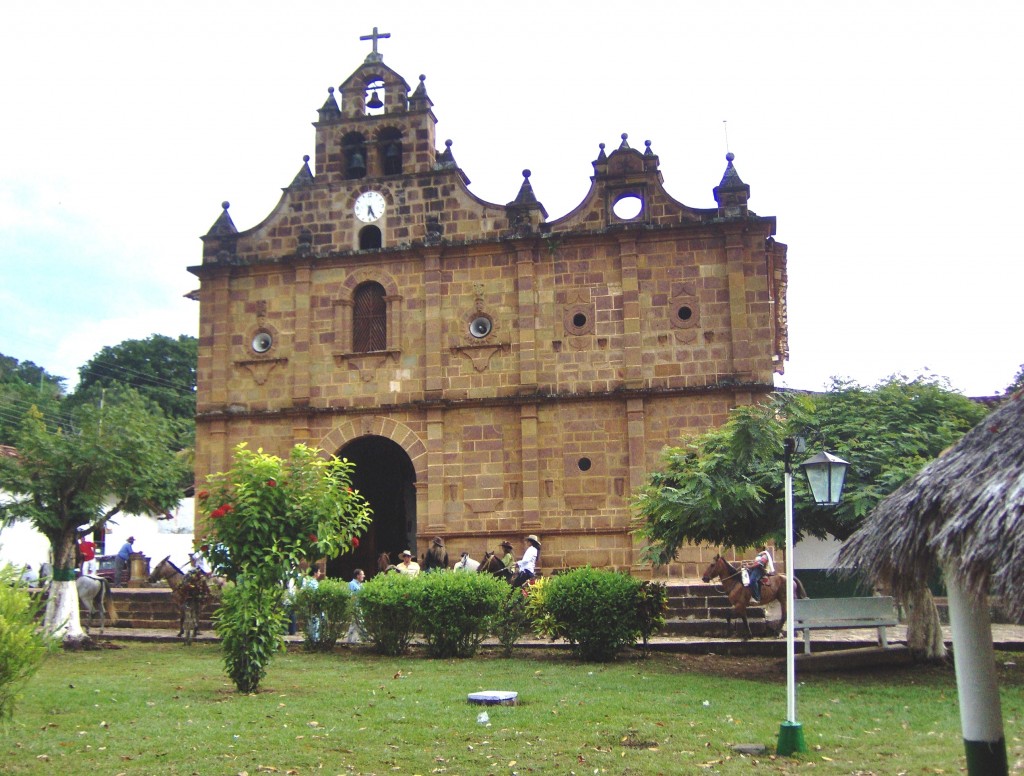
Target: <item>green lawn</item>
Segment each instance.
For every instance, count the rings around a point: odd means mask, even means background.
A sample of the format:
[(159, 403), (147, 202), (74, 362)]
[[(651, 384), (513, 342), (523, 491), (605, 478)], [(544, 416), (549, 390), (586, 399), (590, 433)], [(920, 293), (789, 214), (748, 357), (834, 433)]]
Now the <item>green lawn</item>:
[[(239, 696), (223, 672), (219, 647), (129, 643), (122, 648), (54, 655), (26, 687), (13, 719), (0, 734), (1, 769), (4, 774), (436, 774), (734, 774), (750, 772), (844, 774), (959, 773), (964, 764), (953, 670), (920, 668), (845, 676), (811, 675), (800, 677), (799, 714), (811, 752), (795, 760), (771, 756), (785, 709), (785, 679), (773, 659), (762, 678), (742, 679), (739, 659), (665, 655), (601, 665), (577, 664), (562, 650), (529, 651), (524, 658), (502, 659), (487, 653), (472, 660), (442, 661), (419, 657), (381, 658), (359, 648), (321, 656), (294, 650), (275, 659), (259, 694)], [(999, 654), (1003, 708), (1011, 765), (1024, 758), (1020, 724), (1024, 716), (1024, 655)], [(489, 726), (476, 721), (482, 708), (466, 703), (466, 693), (486, 689), (519, 691), (519, 707), (488, 707)], [(754, 757), (736, 755), (730, 747), (736, 743), (765, 743), (770, 753)]]

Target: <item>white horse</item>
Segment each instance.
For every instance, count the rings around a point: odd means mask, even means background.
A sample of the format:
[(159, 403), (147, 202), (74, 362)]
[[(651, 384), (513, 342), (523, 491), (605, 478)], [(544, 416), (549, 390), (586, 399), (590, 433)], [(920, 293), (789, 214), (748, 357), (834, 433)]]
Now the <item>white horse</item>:
[(118, 617), (111, 593), (110, 584), (105, 578), (85, 575), (81, 575), (76, 579), (76, 584), (79, 600), (86, 607), (88, 614), (88, 623), (84, 625), (86, 632), (90, 630), (96, 614), (99, 613), (100, 623), (100, 634), (103, 635), (104, 617), (109, 617), (111, 624), (117, 621)]
[(478, 570), (480, 563), (472, 559), (467, 552), (462, 552), (460, 560), (453, 566), (455, 571), (476, 572)]

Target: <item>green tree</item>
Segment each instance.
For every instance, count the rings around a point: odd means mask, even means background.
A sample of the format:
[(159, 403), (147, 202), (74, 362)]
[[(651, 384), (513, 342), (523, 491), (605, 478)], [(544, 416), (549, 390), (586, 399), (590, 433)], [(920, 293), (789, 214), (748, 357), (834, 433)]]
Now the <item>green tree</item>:
[(30, 361), (20, 362), (16, 359), (0, 354), (0, 444), (13, 445), (22, 420), (27, 412), (33, 407), (53, 423), (58, 422), (62, 410), (61, 403), (64, 396), (64, 378), (51, 375)]
[(106, 346), (79, 370), (79, 382), (71, 399), (73, 403), (96, 403), (105, 390), (126, 384), (157, 405), (168, 419), (176, 424), (176, 448), (181, 449), (191, 447), (194, 442), (194, 429), (197, 351), (197, 338), (181, 335), (175, 339), (164, 335), (155, 334), (143, 340), (126, 340), (115, 346)]
[(236, 583), (218, 614), (217, 629), (222, 638), (227, 672), (240, 692), (254, 692), (265, 674), (271, 655), (283, 647), (282, 586), (303, 561), (335, 556), (354, 547), (371, 520), (371, 511), (364, 497), (350, 486), (353, 464), (343, 459), (322, 457), (318, 451), (301, 444), (295, 446), (286, 460), (240, 444), (235, 449), (232, 469), (209, 476), (208, 488), (197, 493), (197, 505), (206, 522), (202, 541), (210, 546), (209, 557), (217, 570)]
[(87, 639), (80, 625), (75, 573), (75, 543), (80, 536), (97, 529), (119, 512), (150, 513), (171, 509), (180, 501), (181, 462), (170, 449), (171, 425), (133, 390), (122, 389), (109, 392), (103, 406), (81, 405), (73, 410), (66, 425), (51, 426), (37, 410), (28, 411), (16, 438), (17, 456), (0, 458), (0, 473), (10, 498), (0, 505), (0, 520), (27, 520), (49, 540), (55, 562), (44, 621), (45, 632), (62, 638), (66, 645)]
[(810, 498), (802, 478), (795, 478), (795, 499), (798, 505), (797, 534), (847, 539), (874, 505), (965, 433), (985, 415), (988, 409), (951, 390), (945, 381), (930, 376), (912, 380), (894, 376), (870, 389), (852, 383), (836, 382), (829, 391), (820, 394), (776, 393), (765, 404), (735, 408), (726, 423), (663, 453), (663, 468), (651, 474), (647, 485), (634, 496), (637, 532), (648, 542), (648, 558), (666, 564), (684, 542), (747, 548), (771, 539), (781, 541), (784, 523), (782, 443), (787, 436), (805, 436), (811, 448), (823, 447), (851, 463), (841, 504), (834, 508), (817, 507)]

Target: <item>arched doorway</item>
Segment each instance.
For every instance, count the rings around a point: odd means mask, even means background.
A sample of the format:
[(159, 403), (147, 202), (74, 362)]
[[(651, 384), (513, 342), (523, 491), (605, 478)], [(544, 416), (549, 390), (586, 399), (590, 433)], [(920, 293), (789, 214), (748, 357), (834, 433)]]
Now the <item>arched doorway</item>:
[(338, 457), (346, 458), (354, 464), (353, 485), (368, 501), (373, 511), (373, 520), (354, 553), (346, 553), (327, 562), (327, 572), (330, 577), (350, 580), (354, 568), (362, 568), (370, 578), (377, 572), (377, 555), (386, 551), (395, 563), (398, 553), (407, 548), (415, 552), (416, 520), (415, 471), (408, 454), (395, 442), (382, 436), (366, 435), (354, 439), (337, 452)]

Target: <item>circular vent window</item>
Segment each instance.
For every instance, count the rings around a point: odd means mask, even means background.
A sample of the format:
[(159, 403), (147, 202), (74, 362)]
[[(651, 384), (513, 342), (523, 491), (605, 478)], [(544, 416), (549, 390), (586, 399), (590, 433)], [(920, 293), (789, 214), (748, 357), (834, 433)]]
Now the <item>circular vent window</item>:
[(252, 341), (252, 349), (258, 353), (265, 353), (270, 349), (273, 343), (273, 338), (268, 332), (262, 331), (255, 335)]
[(491, 333), (493, 326), (492, 322), (487, 316), (478, 316), (471, 321), (469, 329), (472, 336), (479, 339), (484, 338)]
[(643, 201), (638, 195), (629, 194), (621, 197), (617, 200), (612, 207), (613, 214), (620, 219), (629, 220), (636, 218), (641, 212), (643, 208)]

